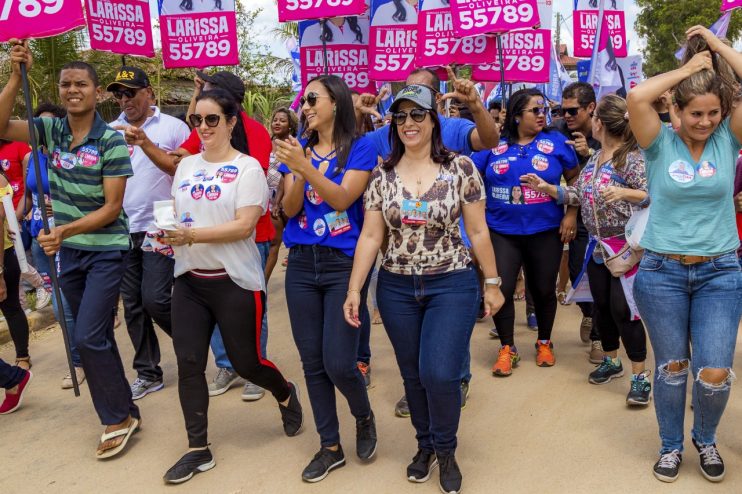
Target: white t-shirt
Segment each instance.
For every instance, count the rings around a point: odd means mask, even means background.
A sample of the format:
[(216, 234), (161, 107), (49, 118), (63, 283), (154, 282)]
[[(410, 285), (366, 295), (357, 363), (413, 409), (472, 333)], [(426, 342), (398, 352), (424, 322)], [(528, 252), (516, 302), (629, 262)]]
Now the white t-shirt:
[[(155, 166), (139, 146), (128, 146), (134, 175), (127, 180), (123, 207), (129, 219), (129, 231), (133, 233), (148, 231), (154, 221), (153, 212), (153, 201), (166, 200), (171, 198), (172, 177)], [(171, 151), (177, 149), (189, 136), (190, 130), (186, 124), (177, 118), (162, 113), (158, 107), (153, 106), (154, 114), (146, 119), (145, 123), (141, 127), (153, 143), (165, 151)], [(123, 112), (116, 121), (111, 122), (110, 126), (127, 126), (128, 122)]]
[[(237, 209), (249, 206), (260, 206), (263, 214), (267, 210), (268, 188), (264, 172), (258, 161), (249, 156), (239, 155), (232, 161), (220, 163), (206, 162), (199, 153), (183, 159), (177, 168), (172, 188), (175, 205), (176, 217), (183, 226), (196, 228), (216, 226), (234, 220)], [(255, 244), (254, 233), (249, 238), (230, 243), (200, 243), (176, 248), (174, 276), (179, 276), (194, 269), (211, 270), (224, 269), (235, 283), (246, 290), (265, 291), (265, 283), (260, 254)]]

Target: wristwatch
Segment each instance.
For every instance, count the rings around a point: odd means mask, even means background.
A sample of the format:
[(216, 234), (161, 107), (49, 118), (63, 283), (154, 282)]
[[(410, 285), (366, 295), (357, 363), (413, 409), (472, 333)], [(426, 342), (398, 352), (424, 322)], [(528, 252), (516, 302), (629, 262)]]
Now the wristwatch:
[(502, 278), (500, 277), (497, 277), (493, 278), (487, 278), (484, 280), (484, 284), (487, 285), (491, 285), (499, 287), (502, 285)]

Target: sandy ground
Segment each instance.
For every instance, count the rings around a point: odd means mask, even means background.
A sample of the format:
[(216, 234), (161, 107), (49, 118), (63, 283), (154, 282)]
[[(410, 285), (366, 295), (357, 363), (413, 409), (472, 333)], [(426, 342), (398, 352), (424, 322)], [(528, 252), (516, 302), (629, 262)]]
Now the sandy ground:
[[(0, 493), (228, 493), (439, 493), (436, 473), (427, 484), (410, 484), (405, 477), (405, 467), (417, 449), (410, 421), (393, 416), (393, 406), (402, 393), (402, 383), (383, 326), (372, 326), (373, 386), (369, 393), (377, 419), (379, 443), (376, 461), (364, 466), (355, 456), (353, 419), (342, 396), (338, 401), (342, 436), (348, 464), (317, 485), (304, 484), (299, 475), (319, 446), (305, 390), (298, 354), (291, 337), (283, 292), (283, 269), (278, 266), (270, 285), (269, 354), (287, 377), (299, 380), (306, 414), (304, 431), (294, 439), (283, 436), (278, 409), (270, 395), (252, 404), (240, 401), (240, 386), (211, 401), (209, 434), (218, 467), (178, 487), (165, 486), (160, 478), (184, 452), (187, 442), (178, 400), (175, 361), (169, 338), (160, 332), (166, 387), (139, 401), (144, 425), (124, 454), (110, 461), (97, 461), (93, 455), (101, 430), (85, 384), (80, 399), (59, 387), (66, 368), (62, 339), (58, 328), (33, 337), (31, 349), (35, 376), (22, 410), (0, 419), (3, 473), (0, 477)], [(628, 375), (603, 386), (589, 385), (587, 375), (593, 368), (577, 335), (581, 312), (574, 306), (559, 308), (554, 337), (558, 365), (552, 368), (537, 368), (534, 362), (534, 334), (525, 328), (523, 303), (519, 301), (516, 339), (524, 359), (510, 378), (493, 378), (490, 371), (498, 344), (487, 336), (491, 322), (477, 323), (472, 341), (472, 386), (469, 402), (462, 416), (457, 457), (464, 476), (465, 493), (506, 492), (588, 493), (599, 492), (742, 493), (742, 399), (734, 391), (719, 430), (719, 446), (727, 466), (727, 478), (717, 486), (706, 481), (698, 470), (698, 458), (687, 434), (685, 459), (679, 480), (671, 486), (656, 481), (651, 472), (659, 445), (654, 409), (627, 409), (624, 399), (630, 385)], [(118, 342), (128, 368), (132, 357), (131, 343), (123, 325), (118, 331)], [(0, 350), (1, 358), (12, 360), (12, 348), (7, 345)], [(689, 410), (686, 423), (688, 434), (692, 418)], [(207, 371), (209, 379), (215, 374), (212, 363)]]

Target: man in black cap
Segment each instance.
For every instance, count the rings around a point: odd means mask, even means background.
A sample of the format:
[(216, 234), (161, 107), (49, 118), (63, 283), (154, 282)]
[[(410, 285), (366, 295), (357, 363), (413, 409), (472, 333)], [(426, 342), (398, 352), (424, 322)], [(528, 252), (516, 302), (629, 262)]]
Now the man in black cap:
[(143, 251), (142, 247), (146, 232), (154, 222), (153, 201), (171, 199), (172, 176), (176, 167), (171, 163), (166, 166), (158, 166), (147, 157), (145, 149), (149, 147), (170, 151), (177, 149), (190, 132), (186, 124), (179, 120), (163, 113), (154, 104), (155, 98), (149, 79), (144, 71), (136, 67), (124, 66), (119, 70), (114, 81), (106, 87), (118, 102), (123, 112), (109, 125), (122, 131), (132, 127), (142, 129), (150, 138), (140, 147), (129, 146), (129, 151), (134, 175), (129, 179), (124, 198), (123, 207), (129, 219), (131, 247), (125, 260), (125, 270), (121, 288), (126, 325), (135, 350), (133, 366), (137, 373), (137, 378), (131, 385), (132, 399), (137, 400), (152, 392), (160, 390), (164, 385), (160, 365), (160, 349), (153, 322), (169, 335), (171, 331), (170, 307), (174, 264), (173, 260), (159, 253)]

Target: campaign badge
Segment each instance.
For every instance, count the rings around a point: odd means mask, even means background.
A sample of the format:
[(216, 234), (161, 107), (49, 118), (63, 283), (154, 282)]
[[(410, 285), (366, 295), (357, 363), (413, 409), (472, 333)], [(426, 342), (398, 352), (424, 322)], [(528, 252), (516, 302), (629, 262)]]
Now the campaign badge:
[(532, 160), (532, 165), (535, 170), (540, 171), (545, 171), (549, 168), (549, 163), (548, 158), (542, 155), (535, 155)]
[(307, 184), (306, 197), (309, 202), (315, 205), (320, 205), (323, 201), (323, 200), (319, 195), (313, 188), (311, 185)]
[(554, 148), (554, 144), (551, 140), (545, 139), (541, 139), (537, 141), (537, 147), (538, 151), (547, 154), (553, 153), (552, 152)]
[(5, 159), (1, 160), (0, 161), (0, 165), (4, 171), (8, 171), (11, 165), (10, 161)]
[(494, 149), (494, 153), (495, 155), (499, 155), (503, 154), (507, 151), (509, 147), (507, 143), (505, 142), (500, 142), (498, 146)]
[(199, 169), (194, 172), (193, 177), (195, 181), (202, 181), (206, 178), (207, 173), (205, 169)]
[(502, 175), (508, 172), (510, 168), (509, 159), (500, 159), (493, 163), (492, 168), (495, 174)]
[(306, 229), (308, 225), (306, 214), (302, 211), (298, 219), (298, 224), (301, 229)]
[(77, 158), (73, 153), (63, 152), (59, 154), (58, 163), (58, 168), (60, 167), (69, 170), (74, 168), (77, 161)]
[(204, 189), (203, 185), (199, 184), (195, 184), (191, 189), (191, 195), (194, 200), (198, 200), (202, 197), (204, 193)]
[(423, 225), (427, 223), (428, 217), (428, 201), (410, 200), (403, 200), (401, 211), (401, 215), (402, 223), (413, 225)]
[(334, 211), (324, 215), (325, 220), (330, 230), (330, 235), (333, 237), (341, 234), (351, 229), (350, 221), (347, 212), (343, 211), (343, 212)]
[(668, 171), (669, 175), (675, 182), (682, 183), (687, 183), (693, 180), (695, 173), (694, 167), (685, 161), (681, 160), (678, 160), (670, 164)]
[(78, 161), (85, 167), (91, 167), (96, 165), (100, 162), (100, 157), (98, 149), (94, 146), (86, 145), (81, 148), (78, 152)]
[(696, 170), (699, 176), (703, 178), (708, 178), (713, 177), (716, 173), (717, 169), (715, 165), (708, 161), (702, 161), (698, 166)]
[(316, 235), (321, 237), (325, 234), (327, 227), (326, 223), (325, 222), (322, 218), (318, 218), (314, 223), (313, 225), (313, 229)]
[(190, 188), (191, 184), (190, 180), (186, 179), (182, 181), (181, 182), (178, 187), (179, 191), (184, 192), (188, 190)]
[(206, 198), (211, 201), (215, 201), (219, 198), (221, 194), (221, 190), (219, 186), (214, 184), (215, 185), (210, 185), (206, 190)]
[(233, 182), (237, 178), (239, 171), (237, 167), (230, 165), (224, 166), (218, 169), (216, 173), (216, 178), (221, 180), (222, 183), (229, 183)]
[(192, 217), (190, 212), (186, 212), (181, 215), (180, 222), (186, 226), (186, 227), (190, 227), (193, 224), (194, 220)]

